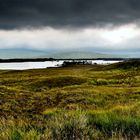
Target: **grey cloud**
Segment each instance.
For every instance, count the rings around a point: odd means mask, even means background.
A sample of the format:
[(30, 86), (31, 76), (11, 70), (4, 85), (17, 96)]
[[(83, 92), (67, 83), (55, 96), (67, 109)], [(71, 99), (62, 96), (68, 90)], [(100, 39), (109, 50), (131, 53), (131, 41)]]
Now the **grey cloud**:
[(65, 26), (72, 27), (95, 26), (105, 26), (109, 24), (115, 25), (131, 23), (132, 22), (139, 22), (140, 18), (140, 1), (138, 0), (0, 0), (0, 28), (3, 29), (11, 29), (29, 27), (40, 27), (44, 26), (59, 27), (67, 27)]

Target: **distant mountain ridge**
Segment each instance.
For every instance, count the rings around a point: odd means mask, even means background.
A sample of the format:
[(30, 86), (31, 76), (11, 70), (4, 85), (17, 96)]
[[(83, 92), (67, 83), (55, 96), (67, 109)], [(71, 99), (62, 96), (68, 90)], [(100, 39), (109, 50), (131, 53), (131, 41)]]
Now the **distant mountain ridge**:
[(21, 58), (37, 58), (35, 57), (43, 55), (47, 54), (42, 51), (31, 49), (0, 49), (0, 59), (6, 59)]
[(52, 51), (42, 50), (28, 49), (24, 49), (21, 48), (17, 49), (0, 49), (0, 59), (6, 59), (23, 58), (46, 58), (63, 59), (83, 59), (81, 58), (85, 59), (100, 58), (112, 58), (116, 57), (117, 58), (121, 58), (120, 56), (107, 54), (97, 53), (90, 51), (92, 52), (84, 51), (69, 51), (71, 50), (65, 51)]
[[(104, 54), (92, 52), (86, 52), (80, 51), (82, 52), (78, 51), (71, 51), (69, 52), (62, 52), (52, 53), (47, 55), (45, 55), (50, 58), (61, 59), (85, 59), (100, 58), (109, 58), (120, 57), (116, 55), (117, 56), (114, 55)], [(41, 56), (44, 57), (45, 57), (45, 56)]]

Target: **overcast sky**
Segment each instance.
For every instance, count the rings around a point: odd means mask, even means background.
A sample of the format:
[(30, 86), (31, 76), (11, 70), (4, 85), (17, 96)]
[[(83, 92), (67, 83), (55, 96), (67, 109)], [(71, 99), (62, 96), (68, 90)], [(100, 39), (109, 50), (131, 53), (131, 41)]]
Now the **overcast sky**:
[(140, 0), (0, 0), (0, 48), (31, 48), (40, 49), (59, 48), (64, 49), (77, 48), (91, 48), (96, 51), (107, 52), (121, 52), (134, 53), (138, 54), (140, 49)]

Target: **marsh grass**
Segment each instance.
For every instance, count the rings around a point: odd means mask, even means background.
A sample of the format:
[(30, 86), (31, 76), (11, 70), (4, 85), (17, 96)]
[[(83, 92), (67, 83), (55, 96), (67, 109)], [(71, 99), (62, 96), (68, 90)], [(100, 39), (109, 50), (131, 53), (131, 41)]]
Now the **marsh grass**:
[(0, 80), (0, 117), (1, 115), (0, 124), (0, 139), (5, 140), (68, 140), (132, 140), (136, 140), (140, 139), (140, 107), (139, 109), (140, 101), (140, 77), (139, 62), (135, 61), (131, 62), (126, 62), (105, 66), (97, 65), (93, 66), (89, 65), (84, 65), (72, 66), (61, 68), (54, 68), (38, 70), (14, 71), (1, 71)]
[[(138, 117), (133, 117), (133, 114), (131, 114), (132, 108), (130, 110), (126, 107), (119, 107), (112, 110), (94, 111), (86, 111), (86, 112), (81, 110), (69, 111), (61, 110), (63, 111), (55, 113), (57, 112), (54, 109), (54, 114), (50, 116), (50, 113), (46, 112), (46, 115), (44, 112), (44, 118), (45, 120), (44, 125), (40, 126), (35, 125), (30, 125), (30, 121), (28, 120), (16, 119), (12, 118), (7, 120), (3, 118), (1, 118), (0, 127), (0, 139), (5, 140), (5, 139), (16, 140), (27, 140), (25, 139), (41, 140), (45, 139), (52, 140), (103, 140), (111, 139), (109, 140), (120, 139), (125, 139), (123, 140), (132, 139), (139, 139), (140, 133), (140, 118)], [(129, 113), (127, 111), (128, 109)]]

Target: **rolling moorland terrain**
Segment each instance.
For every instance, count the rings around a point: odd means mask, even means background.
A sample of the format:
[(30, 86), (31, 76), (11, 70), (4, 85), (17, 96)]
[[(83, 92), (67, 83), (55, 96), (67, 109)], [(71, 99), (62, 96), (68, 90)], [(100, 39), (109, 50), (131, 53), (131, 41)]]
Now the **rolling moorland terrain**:
[(26, 70), (22, 71), (12, 70), (1, 70), (0, 73), (0, 140), (139, 140), (140, 138), (140, 65), (140, 61), (128, 61), (104, 66), (102, 65), (71, 65), (59, 68), (52, 68), (33, 70)]

